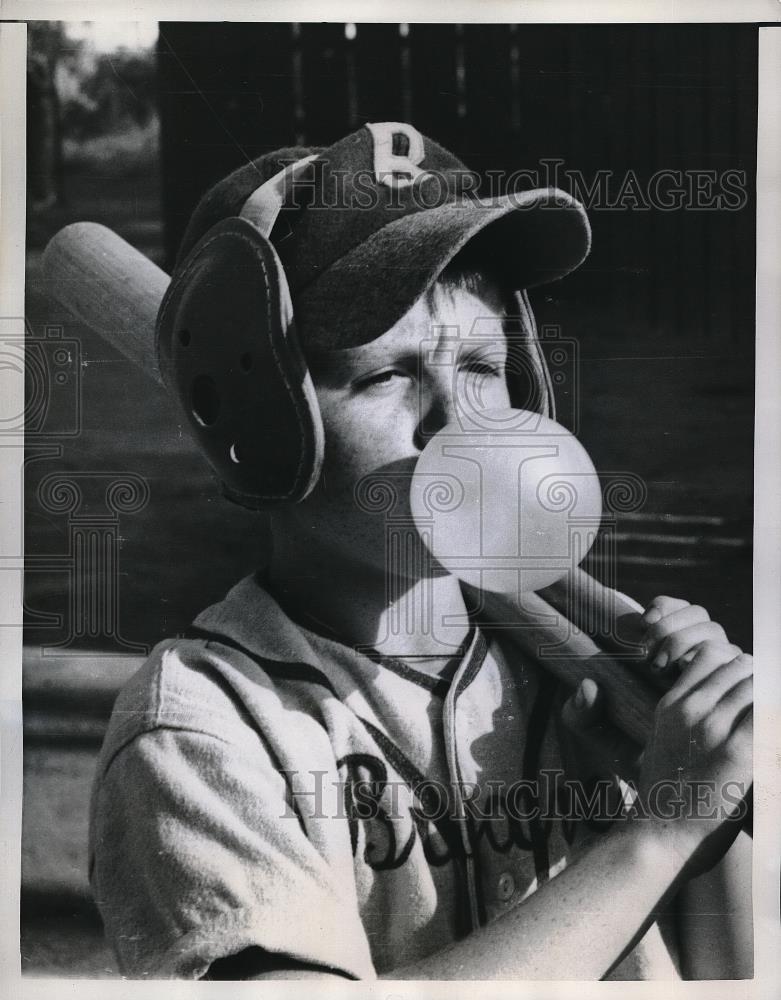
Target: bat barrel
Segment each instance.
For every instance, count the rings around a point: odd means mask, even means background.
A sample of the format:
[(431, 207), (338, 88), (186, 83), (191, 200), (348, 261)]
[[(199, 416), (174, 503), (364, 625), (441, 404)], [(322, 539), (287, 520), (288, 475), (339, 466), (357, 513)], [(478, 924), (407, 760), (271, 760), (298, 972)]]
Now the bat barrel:
[(160, 304), (170, 281), (169, 276), (143, 254), (106, 227), (95, 223), (81, 222), (67, 226), (53, 237), (44, 251), (43, 266), (50, 293), (78, 319), (112, 345), (156, 382), (162, 384), (156, 358), (155, 341), (155, 323)]

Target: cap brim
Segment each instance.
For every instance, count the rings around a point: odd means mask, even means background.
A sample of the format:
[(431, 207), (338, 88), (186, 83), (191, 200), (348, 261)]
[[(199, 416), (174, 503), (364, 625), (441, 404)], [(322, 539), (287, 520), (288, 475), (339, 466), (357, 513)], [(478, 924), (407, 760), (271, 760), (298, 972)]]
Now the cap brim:
[(583, 205), (564, 192), (554, 188), (533, 190), (486, 201), (451, 202), (394, 220), (328, 267), (316, 280), (293, 294), (297, 325), (303, 345), (331, 349), (349, 348), (373, 341), (398, 322), (459, 252), (469, 244), (470, 260), (516, 290), (551, 282), (578, 268), (590, 250), (590, 227)]

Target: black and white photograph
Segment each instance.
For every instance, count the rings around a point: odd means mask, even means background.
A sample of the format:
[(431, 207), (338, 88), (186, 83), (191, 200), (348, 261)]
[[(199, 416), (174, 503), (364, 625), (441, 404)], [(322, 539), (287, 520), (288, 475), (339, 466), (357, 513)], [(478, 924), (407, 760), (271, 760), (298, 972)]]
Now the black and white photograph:
[(10, 389), (0, 413), (4, 749), (4, 978), (22, 988), (84, 982), (225, 981), (362, 982), (395, 999), (433, 994), (437, 982), (526, 986), (536, 998), (552, 984), (655, 981), (658, 996), (688, 996), (686, 982), (710, 981), (706, 996), (771, 997), (779, 986), (779, 785), (781, 690), (779, 430), (781, 239), (778, 4), (725, 4), (725, 16), (645, 15), (636, 4), (593, 4), (593, 18), (558, 3), (525, 5), (371, 7), (309, 14), (305, 4), (217, 5), (167, 17), (165, 4), (79, 6), (29, 3), (3, 13), (2, 216), (2, 275), (0, 369)]

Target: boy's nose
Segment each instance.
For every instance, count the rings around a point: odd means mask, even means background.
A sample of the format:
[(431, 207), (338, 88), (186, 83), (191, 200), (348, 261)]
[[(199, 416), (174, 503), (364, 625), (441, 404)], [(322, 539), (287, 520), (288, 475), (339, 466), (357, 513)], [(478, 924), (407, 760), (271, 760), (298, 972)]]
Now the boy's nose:
[(457, 414), (455, 386), (452, 373), (443, 374), (426, 386), (421, 386), (420, 395), (420, 419), (415, 431), (415, 445), (420, 451), (424, 448), (432, 436), (456, 419)]

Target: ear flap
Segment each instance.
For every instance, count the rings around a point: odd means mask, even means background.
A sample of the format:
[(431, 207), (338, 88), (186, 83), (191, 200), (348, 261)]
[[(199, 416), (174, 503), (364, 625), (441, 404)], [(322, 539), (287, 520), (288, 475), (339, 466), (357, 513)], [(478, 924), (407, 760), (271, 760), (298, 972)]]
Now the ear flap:
[(319, 478), (323, 457), (324, 433), (314, 388), (296, 337), (290, 294), (282, 266), (271, 243), (247, 220), (236, 217), (219, 223), (196, 245), (172, 281), (161, 306), (157, 323), (157, 349), (161, 374), (169, 390), (177, 397), (192, 433), (223, 483), (223, 490), (230, 499), (254, 509), (294, 502), (306, 497)]

